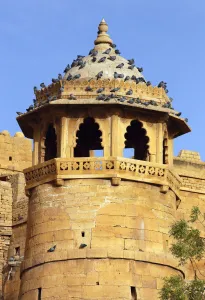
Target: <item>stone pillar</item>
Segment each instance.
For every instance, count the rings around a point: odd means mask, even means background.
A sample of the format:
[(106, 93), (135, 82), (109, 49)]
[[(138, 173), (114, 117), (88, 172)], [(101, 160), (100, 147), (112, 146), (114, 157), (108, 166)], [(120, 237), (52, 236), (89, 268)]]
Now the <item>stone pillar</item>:
[(40, 145), (39, 147), (40, 141), (40, 132), (38, 127), (36, 127), (35, 126), (34, 131), (33, 140), (34, 138), (33, 147), (33, 151), (32, 164), (35, 165), (39, 163), (39, 155)]
[(119, 119), (118, 115), (113, 115), (111, 121), (111, 156), (117, 156), (119, 155), (118, 150), (119, 134), (118, 130), (119, 126)]
[(163, 130), (162, 123), (158, 123), (157, 129), (156, 140), (156, 151), (157, 149), (156, 157), (156, 161), (157, 163), (161, 163), (162, 165), (163, 161)]
[(70, 157), (70, 153), (68, 147), (69, 132), (68, 131), (69, 121), (67, 117), (62, 117), (60, 123), (60, 157), (63, 158)]

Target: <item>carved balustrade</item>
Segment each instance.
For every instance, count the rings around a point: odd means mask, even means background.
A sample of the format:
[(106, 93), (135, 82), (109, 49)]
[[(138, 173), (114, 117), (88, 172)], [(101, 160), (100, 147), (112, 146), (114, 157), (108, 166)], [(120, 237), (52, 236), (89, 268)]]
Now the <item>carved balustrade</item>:
[(87, 178), (119, 178), (150, 183), (162, 186), (170, 187), (176, 194), (179, 198), (179, 193), (181, 185), (181, 180), (177, 174), (176, 174), (166, 165), (149, 162), (119, 157), (87, 157), (85, 158), (57, 158), (29, 168), (24, 170), (26, 181), (26, 189), (32, 188), (40, 184), (55, 180), (62, 179)]

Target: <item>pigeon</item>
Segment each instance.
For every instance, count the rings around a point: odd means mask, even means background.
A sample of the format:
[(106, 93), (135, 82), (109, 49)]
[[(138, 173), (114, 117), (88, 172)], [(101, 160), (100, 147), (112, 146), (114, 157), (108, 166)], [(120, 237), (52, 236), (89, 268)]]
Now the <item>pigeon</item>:
[(130, 99), (127, 101), (127, 103), (132, 104), (134, 103), (134, 98)]
[(75, 95), (71, 94), (69, 96), (70, 101), (71, 100), (76, 100), (77, 99)]
[(53, 101), (58, 99), (57, 98), (55, 95), (53, 98)]
[(33, 108), (33, 105), (31, 105), (25, 110), (28, 112), (32, 110), (33, 110), (34, 106)]
[(24, 219), (23, 216), (19, 215), (18, 216), (18, 220), (20, 221)]
[(98, 62), (99, 63), (104, 62), (106, 59), (106, 57), (103, 57), (99, 59)]
[(104, 100), (106, 98), (105, 94), (100, 94), (102, 95), (99, 95), (95, 98), (98, 100)]
[(45, 88), (46, 87), (44, 83), (41, 83), (40, 86), (41, 88)]
[(108, 97), (107, 95), (103, 101), (108, 101), (112, 98), (111, 97), (109, 94)]
[(141, 67), (137, 67), (137, 68), (139, 72), (143, 72), (143, 68)]
[(165, 89), (165, 92), (168, 93), (170, 91), (167, 89)]
[(58, 74), (58, 79), (61, 80), (62, 80), (62, 75), (60, 74)]
[(120, 78), (124, 78), (124, 74), (119, 74), (118, 77)]
[(110, 98), (115, 98), (116, 96), (112, 93), (110, 96)]
[(33, 99), (33, 104), (36, 105), (37, 101), (36, 99)]
[(108, 48), (107, 50), (102, 53), (104, 54), (109, 54), (111, 52), (111, 48)]
[(135, 103), (140, 104), (141, 104), (141, 100), (138, 98), (136, 98), (135, 101)]
[(77, 55), (77, 59), (80, 60), (78, 59), (82, 59), (86, 56), (81, 55)]
[(122, 97), (118, 99), (120, 102), (125, 102), (126, 100), (126, 98), (124, 97)]
[(184, 122), (188, 122), (188, 118), (183, 119), (186, 121)]
[(35, 94), (38, 90), (36, 86), (34, 86), (33, 90), (34, 88), (34, 92)]
[(148, 105), (151, 103), (147, 102), (142, 103), (146, 106), (150, 106)]
[(70, 64), (68, 64), (64, 70), (63, 72), (65, 73), (71, 69)]
[(151, 82), (149, 81), (147, 81), (146, 85), (149, 86), (151, 85)]
[(135, 66), (136, 65), (131, 65), (127, 68), (133, 70)]
[(130, 76), (126, 76), (124, 80), (125, 81), (130, 80)]
[(71, 63), (71, 67), (77, 67), (79, 62), (78, 60), (73, 60), (72, 65)]
[(93, 56), (97, 56), (98, 52), (97, 50), (93, 50), (91, 54), (90, 54), (93, 58)]
[(132, 75), (131, 80), (136, 80), (137, 79), (135, 75)]
[(97, 93), (102, 93), (104, 90), (104, 86), (103, 88), (99, 88), (97, 91)]
[(92, 57), (92, 60), (90, 61), (94, 62), (98, 59), (96, 57)]
[(117, 47), (116, 44), (112, 44), (112, 46), (111, 44), (112, 48), (116, 48)]
[(86, 60), (84, 63), (83, 61), (80, 65), (79, 69), (81, 69), (85, 67), (86, 64)]
[(85, 91), (93, 91), (93, 89), (89, 86), (88, 85), (85, 89)]
[(129, 89), (126, 93), (126, 95), (132, 95), (133, 93), (132, 89)]
[(83, 248), (87, 247), (87, 244), (81, 244), (79, 247), (79, 249), (83, 249)]
[(56, 248), (56, 245), (54, 245), (54, 246), (47, 250), (47, 252), (54, 252)]
[(56, 83), (60, 81), (57, 79), (52, 78), (52, 83)]
[(116, 56), (112, 56), (108, 57), (109, 60), (114, 61), (116, 58)]
[(63, 85), (60, 89), (60, 92), (63, 92), (64, 91), (64, 87)]
[(121, 69), (124, 65), (124, 63), (122, 63), (118, 65), (117, 64), (116, 68), (120, 68)]
[(16, 112), (16, 114), (19, 116), (24, 114), (21, 112)]
[(79, 79), (81, 76), (81, 74), (77, 74), (72, 78), (75, 79)]
[(144, 78), (142, 77), (138, 77), (139, 82), (146, 82)]
[(161, 87), (165, 89), (166, 89), (167, 83), (163, 81), (161, 81), (158, 85), (159, 89)]
[(67, 77), (67, 81), (70, 81), (72, 79), (72, 75), (69, 73)]
[(119, 88), (121, 87), (116, 87), (118, 88), (114, 88), (109, 91), (111, 92), (115, 92), (121, 89)]
[(177, 115), (175, 116), (179, 116), (177, 117), (181, 116), (182, 113), (180, 112), (175, 114)]
[(157, 102), (153, 100), (151, 100), (149, 101), (150, 105), (157, 106)]
[(128, 59), (128, 64), (130, 65), (134, 65), (135, 61), (134, 63), (134, 59)]
[(101, 71), (96, 75), (97, 79), (97, 80), (101, 78), (103, 75), (103, 71)]
[(115, 55), (116, 54), (120, 55), (121, 53), (117, 48), (115, 51)]
[(12, 255), (9, 259), (10, 262), (15, 260), (13, 256)]
[(118, 77), (118, 73), (116, 72), (114, 72), (114, 78), (117, 79)]
[(119, 74), (116, 72), (114, 72), (114, 77), (115, 79), (120, 78), (124, 78), (124, 74)]

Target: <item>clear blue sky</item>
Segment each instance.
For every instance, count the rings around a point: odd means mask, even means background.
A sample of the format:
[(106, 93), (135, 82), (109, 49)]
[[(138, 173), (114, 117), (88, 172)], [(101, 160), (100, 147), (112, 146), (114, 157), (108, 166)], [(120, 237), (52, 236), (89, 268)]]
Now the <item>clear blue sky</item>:
[(33, 86), (42, 83), (49, 84), (58, 73), (79, 54), (86, 55), (93, 46), (93, 42), (96, 37), (97, 27), (103, 16), (109, 25), (109, 34), (120, 50), (123, 56), (127, 58), (134, 58), (138, 65), (144, 68), (143, 75), (155, 85), (162, 80), (168, 82), (169, 96), (174, 98), (173, 108), (183, 112), (182, 117), (188, 117), (192, 132), (175, 140), (175, 155), (182, 149), (198, 150), (205, 161), (205, 140), (204, 136), (205, 124), (205, 0), (115, 0), (93, 1), (47, 0), (8, 0), (1, 1), (0, 10), (0, 72), (1, 104), (0, 131), (7, 129), (12, 134), (20, 130), (16, 121), (16, 111), (24, 111), (32, 103), (33, 95)]

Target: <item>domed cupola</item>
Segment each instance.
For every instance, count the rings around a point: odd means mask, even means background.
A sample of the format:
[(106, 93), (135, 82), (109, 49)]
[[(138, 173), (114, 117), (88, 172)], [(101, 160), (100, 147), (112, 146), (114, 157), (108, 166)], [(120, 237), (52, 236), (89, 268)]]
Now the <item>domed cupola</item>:
[[(94, 43), (94, 47), (87, 56), (79, 55), (72, 63), (67, 65), (64, 71), (64, 77), (60, 73), (57, 79), (52, 79), (52, 83), (46, 87), (45, 83), (40, 83), (41, 89), (34, 88), (36, 98), (33, 105), (28, 108), (26, 113), (20, 115), (17, 119), (26, 137), (34, 138), (34, 147), (33, 164), (38, 165), (54, 159), (53, 166), (54, 174), (49, 178), (56, 179), (64, 177), (57, 170), (62, 164), (61, 159), (69, 159), (63, 166), (66, 178), (85, 173), (93, 174), (97, 172), (101, 176), (117, 176), (122, 177), (119, 172), (124, 174), (129, 170), (137, 170), (141, 167), (139, 176), (156, 177), (155, 183), (160, 178), (159, 169), (164, 177), (167, 166), (171, 166), (173, 161), (173, 138), (190, 131), (185, 118), (180, 118), (180, 113), (174, 110), (172, 106), (172, 99), (168, 97), (166, 83), (162, 80), (158, 86), (152, 86), (151, 81), (146, 81), (142, 73), (144, 69), (137, 67), (134, 59), (127, 59), (123, 58), (108, 34), (108, 26), (103, 18), (98, 28), (98, 35)], [(27, 173), (28, 188), (36, 184), (36, 181), (32, 179), (33, 173)], [(94, 167), (96, 153), (101, 157), (99, 170)], [(161, 169), (154, 166), (151, 170), (149, 164), (161, 164)], [(129, 176), (136, 177), (136, 172), (130, 171)], [(76, 158), (86, 158), (82, 163)], [(103, 174), (104, 163), (106, 170)], [(40, 178), (47, 178), (45, 174)], [(142, 166), (142, 161), (147, 162)]]

